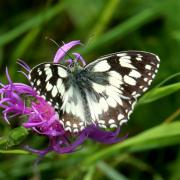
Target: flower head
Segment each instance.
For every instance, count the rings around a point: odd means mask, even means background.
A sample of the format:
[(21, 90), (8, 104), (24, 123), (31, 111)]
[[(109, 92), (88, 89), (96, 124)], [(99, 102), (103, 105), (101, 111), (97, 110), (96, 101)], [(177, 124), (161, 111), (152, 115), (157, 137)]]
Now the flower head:
[[(43, 98), (39, 96), (35, 90), (33, 90), (31, 86), (21, 83), (14, 83), (11, 79), (7, 69), (6, 70), (6, 75), (9, 83), (5, 85), (1, 83), (0, 94), (0, 107), (4, 110), (2, 111), (4, 119), (8, 124), (13, 116), (26, 116), (27, 121), (21, 124), (26, 128), (30, 129), (40, 135), (46, 136), (49, 140), (49, 146), (43, 150), (37, 150), (29, 147), (25, 147), (33, 152), (38, 154), (43, 155), (51, 151), (54, 151), (58, 153), (68, 153), (76, 151), (79, 145), (80, 145), (88, 138), (107, 144), (110, 143), (115, 143), (121, 141), (121, 139), (117, 137), (119, 133), (119, 128), (114, 132), (107, 131), (100, 129), (94, 125), (87, 126), (83, 131), (73, 134), (65, 131), (60, 123), (60, 118), (58, 114), (50, 104), (46, 102)], [(58, 49), (54, 57), (53, 63), (58, 63), (63, 60), (67, 52), (73, 47), (77, 45), (81, 44), (80, 41), (71, 41)], [(82, 63), (83, 67), (86, 63), (80, 54), (76, 53), (72, 53), (73, 56)], [(22, 61), (17, 61), (29, 74), (30, 67)], [(73, 59), (68, 59), (64, 62), (72, 63)], [(30, 101), (27, 104), (27, 98)]]

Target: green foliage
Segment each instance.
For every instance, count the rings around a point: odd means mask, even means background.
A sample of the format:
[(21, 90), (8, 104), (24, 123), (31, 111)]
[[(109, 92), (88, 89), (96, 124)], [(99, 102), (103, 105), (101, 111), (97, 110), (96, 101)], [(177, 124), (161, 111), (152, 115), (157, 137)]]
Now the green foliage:
[(132, 49), (136, 49), (153, 52), (159, 55), (161, 60), (161, 65), (157, 76), (150, 90), (141, 97), (131, 118), (126, 127), (122, 126), (122, 136), (129, 131), (129, 137), (122, 142), (112, 145), (103, 145), (88, 140), (78, 151), (72, 154), (60, 155), (53, 153), (48, 154), (38, 165), (33, 165), (38, 157), (23, 149), (24, 145), (32, 144), (36, 147), (43, 148), (48, 144), (39, 137), (31, 136), (31, 132), (20, 126), (22, 119), (17, 119), (9, 121), (13, 124), (11, 130), (0, 117), (0, 179), (82, 179), (86, 180), (97, 179), (117, 179), (121, 180), (132, 179), (145, 179), (148, 174), (149, 179), (153, 179), (157, 180), (164, 179), (176, 180), (180, 179), (179, 173), (180, 161), (180, 151), (179, 147), (180, 141), (180, 124), (179, 119), (180, 111), (179, 107), (180, 103), (180, 83), (179, 79), (180, 55), (180, 1), (160, 0), (159, 1), (153, 0), (148, 1), (142, 0), (137, 1), (129, 0), (125, 1), (119, 0), (112, 0), (105, 1), (101, 0), (93, 1), (85, 0), (43, 1), (15, 2), (7, 0), (0, 2), (0, 9), (1, 13), (0, 18), (0, 71), (1, 69), (0, 79), (3, 83), (7, 82), (5, 78), (5, 68), (7, 65), (13, 81), (24, 82), (28, 83), (22, 75), (16, 72), (20, 69), (16, 65), (17, 58), (23, 59), (32, 67), (40, 62), (51, 60), (57, 47), (44, 39), (48, 37), (52, 38), (60, 44), (62, 40), (66, 42), (73, 40), (80, 39), (85, 45), (77, 49), (88, 62), (101, 55), (118, 51)]
[(152, 89), (152, 90), (147, 93), (140, 99), (139, 104), (144, 103), (149, 103), (164, 97), (175, 92), (180, 90), (180, 83), (176, 83), (168, 85), (161, 87)]
[(155, 148), (159, 148), (165, 146), (167, 146), (180, 143), (180, 130), (179, 132), (180, 126), (180, 122), (174, 122), (170, 124), (163, 124), (151, 129), (145, 131), (131, 138), (130, 138), (123, 142), (118, 144), (112, 145), (112, 146), (105, 149), (106, 150), (101, 150), (95, 154), (91, 156), (85, 160), (85, 164), (88, 165), (98, 160), (104, 158), (102, 157), (106, 158), (115, 154), (118, 153), (143, 151), (148, 150)]
[[(14, 146), (21, 144), (26, 138), (28, 136), (28, 132), (27, 129), (21, 126), (16, 128), (15, 128), (9, 131), (7, 137), (4, 137), (0, 138), (0, 147), (5, 147), (4, 149), (0, 149), (0, 153), (5, 154), (30, 154), (27, 151), (18, 149), (14, 149)], [(11, 150), (8, 149), (11, 147), (13, 147), (13, 149)]]
[(15, 128), (9, 132), (7, 139), (7, 146), (10, 147), (20, 144), (22, 141), (23, 143), (23, 140), (27, 137), (28, 133), (27, 129), (23, 127), (20, 126), (20, 127)]

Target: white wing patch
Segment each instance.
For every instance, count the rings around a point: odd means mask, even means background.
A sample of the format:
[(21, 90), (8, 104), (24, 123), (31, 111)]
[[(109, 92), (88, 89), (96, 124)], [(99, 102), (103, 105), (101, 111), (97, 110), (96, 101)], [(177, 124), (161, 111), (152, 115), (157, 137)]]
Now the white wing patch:
[(67, 77), (67, 75), (68, 75), (66, 70), (61, 67), (58, 67), (58, 75), (63, 78)]
[(135, 70), (131, 70), (131, 73), (130, 71), (129, 76), (136, 78), (140, 78), (141, 77), (141, 73), (139, 73), (139, 72)]
[(128, 84), (133, 86), (136, 85), (136, 80), (131, 77), (127, 75), (125, 75), (124, 78), (124, 82)]
[(108, 71), (111, 67), (106, 60), (102, 60), (104, 61), (101, 61), (94, 66), (92, 71), (95, 72), (104, 72)]
[(46, 85), (46, 89), (47, 91), (51, 91), (53, 87), (53, 85), (48, 81)]
[(51, 92), (52, 93), (52, 97), (56, 97), (56, 96), (58, 92), (57, 88), (58, 87), (54, 86)]
[(102, 97), (99, 99), (99, 103), (103, 111), (106, 112), (108, 111), (108, 104), (104, 97)]
[(123, 56), (125, 57), (120, 57), (119, 60), (119, 62), (122, 67), (126, 67), (132, 69), (136, 69), (132, 64), (130, 58), (132, 57), (128, 56)]
[(97, 93), (101, 93), (105, 91), (105, 86), (102, 85), (97, 83), (92, 82), (92, 86), (93, 88)]

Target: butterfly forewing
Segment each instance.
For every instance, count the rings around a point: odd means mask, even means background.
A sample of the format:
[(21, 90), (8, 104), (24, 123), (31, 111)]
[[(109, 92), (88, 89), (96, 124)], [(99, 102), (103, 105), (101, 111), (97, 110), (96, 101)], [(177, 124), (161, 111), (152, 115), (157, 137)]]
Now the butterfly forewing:
[(60, 109), (60, 108), (62, 105), (62, 98), (65, 92), (68, 87), (66, 86), (68, 79), (68, 71), (66, 67), (58, 64), (46, 63), (42, 63), (44, 64), (39, 64), (39, 65), (35, 67), (30, 71), (29, 78), (30, 81), (32, 86), (38, 94), (51, 104), (52, 104), (55, 109)]

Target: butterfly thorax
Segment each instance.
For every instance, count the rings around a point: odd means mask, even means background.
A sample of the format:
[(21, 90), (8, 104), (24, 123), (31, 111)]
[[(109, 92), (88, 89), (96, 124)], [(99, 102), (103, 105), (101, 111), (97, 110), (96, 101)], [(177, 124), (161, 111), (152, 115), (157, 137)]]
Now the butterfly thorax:
[(80, 89), (86, 86), (87, 86), (87, 85), (89, 82), (89, 73), (85, 70), (77, 63), (74, 64), (74, 65), (69, 68), (69, 70), (71, 73), (69, 75), (69, 85), (72, 86), (70, 85), (74, 86), (78, 86), (79, 89), (80, 87)]
[(75, 74), (82, 70), (83, 69), (79, 64), (78, 62), (73, 62), (69, 67), (69, 71), (73, 74)]

